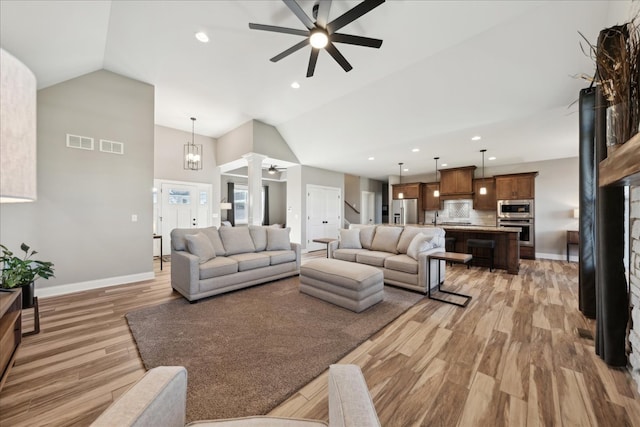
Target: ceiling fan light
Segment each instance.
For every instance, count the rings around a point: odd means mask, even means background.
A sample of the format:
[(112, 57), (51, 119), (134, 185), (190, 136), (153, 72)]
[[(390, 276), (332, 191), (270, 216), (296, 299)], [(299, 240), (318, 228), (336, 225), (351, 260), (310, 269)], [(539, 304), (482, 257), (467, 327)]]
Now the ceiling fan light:
[(311, 33), (309, 40), (313, 48), (319, 49), (324, 48), (328, 43), (328, 37), (326, 33), (320, 30), (316, 30)]
[(272, 175), (274, 175), (276, 172), (277, 171), (273, 168), (269, 168), (268, 173)]

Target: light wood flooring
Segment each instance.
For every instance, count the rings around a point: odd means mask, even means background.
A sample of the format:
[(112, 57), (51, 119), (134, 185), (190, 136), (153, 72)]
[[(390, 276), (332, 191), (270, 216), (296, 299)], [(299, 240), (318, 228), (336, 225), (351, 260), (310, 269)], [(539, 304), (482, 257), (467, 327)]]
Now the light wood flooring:
[[(472, 302), (464, 309), (425, 298), (345, 357), (340, 363), (356, 363), (362, 367), (383, 426), (591, 426), (640, 426), (640, 397), (626, 369), (609, 369), (594, 353), (593, 341), (583, 336), (594, 331), (594, 322), (584, 319), (577, 309), (577, 264), (558, 261), (522, 261), (520, 274), (515, 276), (499, 271), (490, 274), (487, 269), (456, 266), (447, 270), (447, 286), (472, 295)], [(130, 310), (167, 301), (179, 297), (170, 289), (169, 262), (161, 273), (156, 261), (156, 278), (146, 282), (41, 299), (41, 334), (25, 337), (14, 367), (0, 395), (0, 426), (87, 425), (145, 372), (123, 315)], [(273, 410), (271, 414), (328, 420), (326, 372)], [(26, 329), (33, 325), (27, 310), (24, 323)], [(302, 260), (324, 255), (324, 251), (304, 256)]]

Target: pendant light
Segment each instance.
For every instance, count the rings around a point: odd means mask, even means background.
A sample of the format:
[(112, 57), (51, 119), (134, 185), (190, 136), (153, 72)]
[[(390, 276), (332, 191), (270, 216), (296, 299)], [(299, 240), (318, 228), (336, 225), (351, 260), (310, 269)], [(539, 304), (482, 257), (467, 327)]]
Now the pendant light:
[[(438, 163), (439, 157), (434, 157), (435, 163), (436, 182), (437, 184), (438, 182)], [(439, 187), (437, 187), (435, 191), (434, 189), (433, 195), (434, 197), (438, 197), (440, 196)]]
[(194, 131), (196, 118), (191, 117), (192, 125), (192, 137), (191, 141), (184, 145), (184, 170), (202, 170), (202, 144), (195, 144), (195, 133)]
[(486, 195), (487, 193), (487, 189), (485, 185), (485, 173), (484, 160), (486, 149), (481, 149), (480, 151), (482, 154), (482, 185), (480, 189), (479, 190), (479, 194), (482, 195)]
[[(401, 161), (399, 164), (398, 162), (399, 168), (399, 184), (401, 184), (402, 178), (402, 168), (403, 164)], [(398, 193), (398, 199), (403, 199), (404, 197), (404, 196), (403, 192)]]

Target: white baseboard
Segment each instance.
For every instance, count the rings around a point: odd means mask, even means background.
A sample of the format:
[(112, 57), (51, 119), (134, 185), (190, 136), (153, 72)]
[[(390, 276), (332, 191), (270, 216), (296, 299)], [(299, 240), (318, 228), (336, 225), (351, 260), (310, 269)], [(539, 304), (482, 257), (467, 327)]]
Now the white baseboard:
[[(566, 261), (566, 254), (560, 254), (542, 253), (536, 252), (535, 257), (536, 255), (536, 258), (544, 259), (557, 260)], [(570, 255), (569, 260), (572, 262), (578, 262), (580, 258), (576, 255)]]
[(40, 288), (36, 285), (35, 293), (37, 297), (49, 297), (63, 295), (71, 293), (106, 287), (131, 283), (153, 279), (155, 276), (154, 271), (129, 275), (113, 277), (95, 280), (55, 286)]

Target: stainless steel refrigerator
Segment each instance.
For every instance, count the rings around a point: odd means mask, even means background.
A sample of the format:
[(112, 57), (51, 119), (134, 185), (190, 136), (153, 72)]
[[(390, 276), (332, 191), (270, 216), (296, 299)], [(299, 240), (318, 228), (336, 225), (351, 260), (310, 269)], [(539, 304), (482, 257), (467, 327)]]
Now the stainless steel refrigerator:
[(401, 225), (410, 224), (418, 224), (418, 211), (419, 207), (418, 203), (418, 199), (397, 199), (392, 201), (392, 223)]

